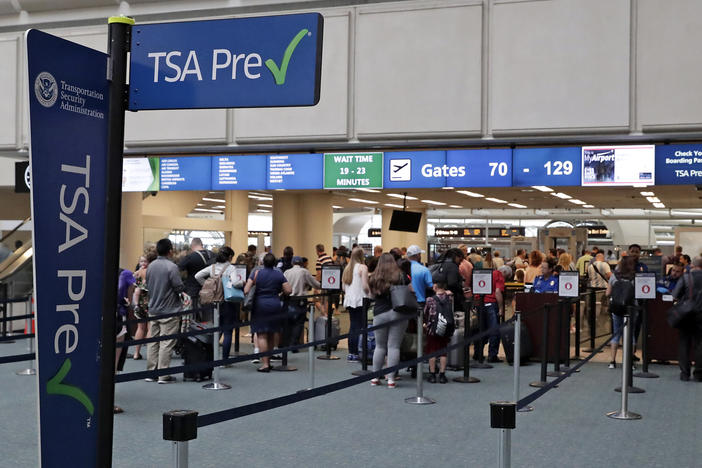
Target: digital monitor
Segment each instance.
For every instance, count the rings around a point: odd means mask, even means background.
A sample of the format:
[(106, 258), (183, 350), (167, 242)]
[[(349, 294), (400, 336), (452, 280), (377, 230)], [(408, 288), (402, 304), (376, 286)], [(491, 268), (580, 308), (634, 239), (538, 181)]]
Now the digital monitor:
[(399, 210), (393, 210), (392, 216), (390, 221), (389, 230), (397, 231), (410, 232), (414, 233), (418, 232), (421, 220), (422, 212), (415, 212)]
[(697, 185), (702, 184), (702, 145), (698, 144), (686, 144), (684, 145), (662, 145), (656, 147), (656, 168), (655, 175), (656, 185), (693, 184)]
[(289, 155), (268, 155), (267, 180), (267, 187), (269, 190), (278, 189), (294, 190), (311, 189), (323, 189), (323, 176), (324, 162), (322, 154), (291, 154)]
[(160, 190), (164, 191), (181, 190), (211, 190), (211, 158), (207, 156), (197, 156), (195, 157), (164, 157), (160, 159), (159, 167), (160, 179)]
[(640, 145), (638, 146), (595, 146), (582, 148), (582, 186), (611, 186), (622, 185), (626, 186), (639, 185), (653, 185), (655, 181), (655, 145)]
[(266, 181), (268, 159), (266, 155), (238, 155), (234, 156), (217, 156), (213, 157), (211, 162), (212, 168), (211, 180), (212, 190), (265, 190), (267, 186)]
[(122, 192), (136, 192), (159, 191), (159, 159), (152, 157), (150, 158), (127, 158), (123, 159)]

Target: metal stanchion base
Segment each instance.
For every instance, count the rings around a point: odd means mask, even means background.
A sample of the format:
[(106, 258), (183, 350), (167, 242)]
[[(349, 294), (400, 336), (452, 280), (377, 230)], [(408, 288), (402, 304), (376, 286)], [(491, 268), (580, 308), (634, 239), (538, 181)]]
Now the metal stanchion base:
[[(593, 348), (585, 348), (581, 351), (588, 354), (589, 354), (595, 351)], [(596, 352), (598, 353), (602, 353), (605, 351), (602, 349), (598, 351)]]
[[(541, 381), (530, 382), (529, 386), (539, 388), (545, 387), (550, 382), (542, 381)], [(555, 385), (555, 387), (558, 387), (558, 385)]]
[(627, 411), (622, 413), (621, 410), (611, 412), (605, 414), (607, 416), (614, 419), (627, 420), (633, 420), (642, 419), (642, 416), (639, 414)]
[(534, 411), (534, 408), (531, 406), (527, 405), (523, 407), (518, 409), (517, 408), (517, 412), (530, 412)]
[(213, 383), (209, 383), (202, 386), (203, 389), (214, 390), (227, 390), (233, 388), (229, 385), (225, 384), (216, 382), (211, 382)]
[(479, 369), (489, 369), (493, 368), (493, 366), (489, 364), (483, 362), (475, 361), (471, 361), (469, 365), (470, 368)]
[(326, 355), (317, 356), (317, 359), (324, 360), (337, 360), (341, 359), (337, 356), (333, 355), (328, 356)]
[(372, 372), (373, 371), (358, 369), (360, 370), (353, 371), (351, 374), (355, 376), (359, 376), (366, 375)]
[(423, 397), (412, 396), (414, 397), (409, 397), (405, 399), (405, 403), (419, 405), (425, 405), (432, 404), (436, 403), (436, 401), (430, 398), (422, 396)]
[[(572, 369), (572, 367), (566, 366), (561, 366), (561, 370), (566, 373), (571, 371)], [(578, 373), (580, 372), (580, 369), (578, 369), (573, 372)]]
[(299, 370), (296, 367), (287, 365), (279, 365), (281, 366), (276, 366), (272, 368), (272, 371), (287, 372), (295, 371)]
[(314, 388), (305, 388), (303, 389), (299, 390), (295, 393), (303, 393), (311, 390)]
[(476, 383), (480, 382), (480, 379), (471, 376), (465, 377), (466, 376), (462, 376), (454, 378), (453, 377), (452, 381), (462, 383)]
[[(643, 389), (635, 386), (629, 386), (628, 389), (628, 393), (643, 393), (647, 392)], [(615, 393), (616, 392), (622, 393), (621, 392), (621, 386), (614, 388)]]
[(547, 376), (550, 377), (560, 377), (566, 374), (566, 372), (564, 371), (549, 371), (551, 372), (547, 372)]
[(26, 369), (19, 371), (15, 372), (17, 376), (18, 375), (36, 375), (36, 370), (32, 368), (33, 369)]
[(661, 377), (657, 374), (649, 372), (636, 372), (638, 373), (634, 373), (633, 376), (639, 378), (657, 378)]

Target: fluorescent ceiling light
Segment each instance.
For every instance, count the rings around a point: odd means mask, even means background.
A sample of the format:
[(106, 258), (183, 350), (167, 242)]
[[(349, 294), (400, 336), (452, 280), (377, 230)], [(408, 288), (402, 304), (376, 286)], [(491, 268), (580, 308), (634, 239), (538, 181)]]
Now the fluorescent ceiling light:
[[(332, 208), (335, 209), (343, 209), (343, 207), (342, 206), (332, 205)], [(261, 206), (263, 205), (258, 205)]]
[(653, 203), (653, 206), (656, 208), (664, 208), (666, 207), (664, 203), (656, 202), (658, 203)]
[(194, 208), (193, 212), (194, 211), (206, 212), (217, 213), (221, 213), (221, 210), (208, 209), (204, 208)]
[(257, 200), (268, 201), (272, 201), (272, 197), (268, 196), (262, 196), (249, 194), (248, 197), (248, 198)]
[(371, 193), (380, 193), (380, 191), (378, 190), (366, 188), (359, 188), (356, 190)]
[[(227, 207), (224, 205), (214, 205), (216, 206), (212, 206), (212, 208), (217, 209), (224, 209)], [(260, 204), (259, 206), (261, 206)]]
[(272, 208), (272, 205), (268, 204), (260, 204), (260, 203), (256, 206), (267, 208)]
[(197, 203), (196, 207), (197, 206), (205, 206), (205, 204), (201, 203)]
[(350, 198), (347, 200), (360, 203), (373, 204), (379, 204), (377, 203), (379, 202), (370, 200), (358, 198)]
[(508, 203), (507, 201), (500, 199), (491, 197), (487, 197), (486, 200), (497, 203), (499, 203), (503, 204)]
[(589, 204), (585, 204), (584, 206), (583, 204), (583, 208), (594, 208), (594, 205)]
[(577, 205), (584, 205), (587, 203), (578, 199), (568, 199), (567, 201)]
[(219, 203), (225, 203), (226, 201), (225, 199), (221, 199), (209, 198), (205, 197), (201, 199), (204, 201), (207, 201)]
[(442, 187), (443, 190), (452, 190), (455, 188), (453, 187)]
[(543, 186), (533, 186), (531, 187), (542, 192), (553, 192), (553, 189), (549, 188), (551, 187)]
[(445, 203), (436, 201), (425, 199), (422, 200), (422, 202), (432, 205), (443, 206), (447, 204)]
[(571, 197), (571, 196), (564, 193), (559, 192), (557, 193), (552, 193), (550, 194), (558, 198), (565, 199), (570, 199)]
[(459, 205), (449, 205), (450, 208), (455, 208), (460, 209), (458, 208), (463, 208), (463, 206)]
[(651, 191), (641, 191), (640, 194), (645, 197), (654, 196), (655, 196), (655, 193)]
[(392, 193), (388, 193), (387, 196), (395, 198), (403, 199), (406, 198), (408, 200), (417, 200), (417, 197), (410, 196), (408, 195), (405, 197), (405, 195)]
[(258, 212), (265, 213), (270, 213), (270, 210), (260, 209), (255, 210)]
[(280, 188), (278, 188), (273, 190), (277, 191), (284, 191), (287, 189)]
[(405, 208), (401, 205), (400, 205), (389, 203), (385, 203), (384, 206), (396, 208)]
[(508, 207), (509, 206), (516, 208), (527, 208), (527, 206), (516, 203), (508, 203)]
[(462, 193), (460, 194), (466, 195), (470, 197), (477, 198), (484, 198), (484, 195), (473, 192), (462, 190), (458, 190), (457, 193)]
[(645, 198), (652, 203), (660, 203), (660, 199), (657, 197), (653, 196), (649, 196)]

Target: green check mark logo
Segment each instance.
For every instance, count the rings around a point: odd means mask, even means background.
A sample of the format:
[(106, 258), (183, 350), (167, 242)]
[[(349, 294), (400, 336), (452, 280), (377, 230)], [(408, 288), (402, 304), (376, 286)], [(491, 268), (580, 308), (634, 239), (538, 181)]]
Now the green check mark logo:
[(62, 383), (64, 379), (71, 369), (71, 361), (67, 357), (56, 375), (47, 382), (47, 393), (55, 395), (64, 395), (75, 399), (83, 405), (91, 416), (94, 414), (94, 406), (89, 398), (79, 387)]
[(291, 41), (286, 48), (280, 68), (277, 65), (272, 59), (266, 59), (265, 64), (272, 74), (277, 85), (283, 85), (285, 82), (288, 66), (292, 55), (297, 46), (304, 36), (308, 33), (308, 29), (302, 29)]

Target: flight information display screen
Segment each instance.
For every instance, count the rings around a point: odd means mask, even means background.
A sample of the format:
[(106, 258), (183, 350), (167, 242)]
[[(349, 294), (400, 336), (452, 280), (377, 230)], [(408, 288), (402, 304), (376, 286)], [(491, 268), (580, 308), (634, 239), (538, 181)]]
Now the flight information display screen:
[(267, 188), (271, 190), (276, 189), (323, 189), (324, 168), (323, 157), (321, 154), (293, 154), (291, 155), (268, 155)]
[(211, 182), (211, 162), (210, 157), (204, 156), (198, 156), (196, 157), (166, 157), (160, 158), (159, 166), (160, 180), (160, 190), (164, 191), (181, 190), (210, 190)]
[(244, 156), (219, 156), (213, 157), (211, 163), (212, 165), (211, 190), (266, 190), (267, 160), (267, 155), (246, 155)]

